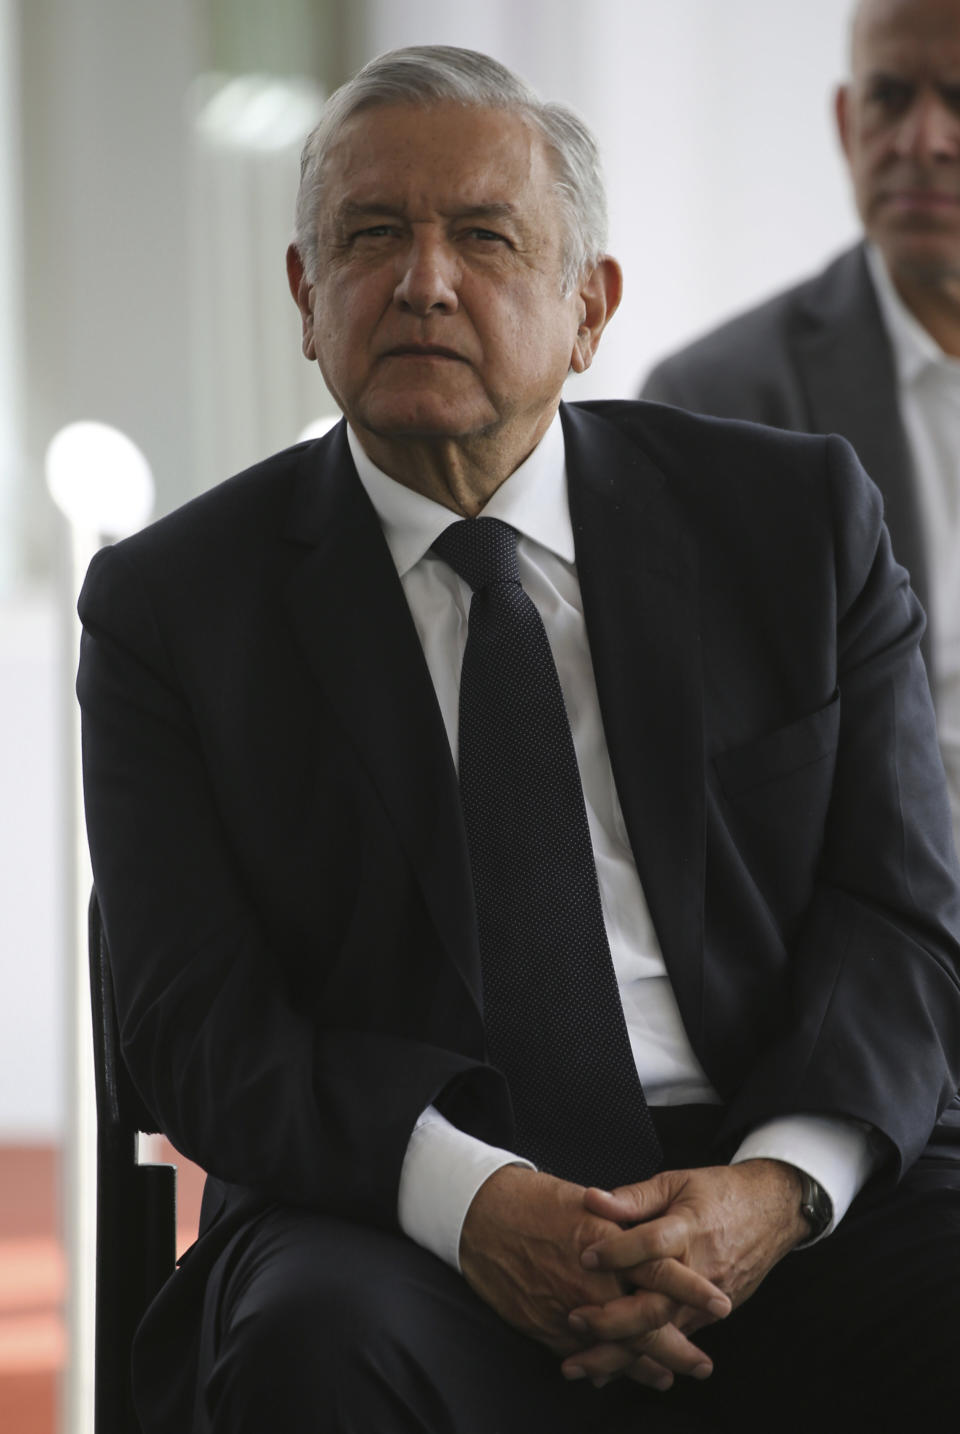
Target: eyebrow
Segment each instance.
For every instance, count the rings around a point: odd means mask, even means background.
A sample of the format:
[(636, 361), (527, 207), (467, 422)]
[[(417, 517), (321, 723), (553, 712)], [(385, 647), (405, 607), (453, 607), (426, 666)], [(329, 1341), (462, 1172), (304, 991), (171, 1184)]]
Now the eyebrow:
[(919, 79), (912, 74), (879, 67), (865, 72), (864, 79), (867, 84), (884, 83), (903, 86), (910, 89), (916, 89), (927, 83), (932, 84), (933, 88), (941, 92), (956, 90), (960, 84), (960, 71), (953, 77), (940, 76), (932, 79)]

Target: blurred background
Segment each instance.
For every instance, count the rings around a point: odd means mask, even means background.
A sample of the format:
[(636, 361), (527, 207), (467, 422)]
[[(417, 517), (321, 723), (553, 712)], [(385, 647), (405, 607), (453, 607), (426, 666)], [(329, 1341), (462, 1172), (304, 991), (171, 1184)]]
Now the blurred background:
[[(0, 962), (0, 1428), (15, 1434), (76, 1434), (82, 1425), (61, 1394), (69, 1355), (64, 1231), (73, 1214), (62, 1183), (72, 1142), (83, 1150), (91, 1132), (77, 1125), (75, 1029), (70, 1008), (75, 977), (78, 890), (84, 879), (74, 837), (72, 692), (78, 550), (47, 490), (44, 457), (56, 433), (79, 420), (113, 425), (136, 443), (153, 474), (157, 515), (297, 437), (307, 424), (334, 412), (316, 370), (303, 362), (283, 269), (302, 141), (327, 94), (370, 56), (400, 44), (441, 41), (483, 49), (522, 72), (541, 92), (577, 107), (600, 137), (611, 200), (611, 248), (626, 268), (626, 297), (592, 370), (573, 384), (570, 397), (632, 397), (652, 360), (721, 317), (808, 272), (857, 233), (831, 120), (831, 89), (844, 73), (848, 8), (844, 0), (805, 0), (803, 6), (736, 0), (444, 0), (0, 0)], [(188, 1223), (195, 1205), (187, 1172), (183, 1210)]]

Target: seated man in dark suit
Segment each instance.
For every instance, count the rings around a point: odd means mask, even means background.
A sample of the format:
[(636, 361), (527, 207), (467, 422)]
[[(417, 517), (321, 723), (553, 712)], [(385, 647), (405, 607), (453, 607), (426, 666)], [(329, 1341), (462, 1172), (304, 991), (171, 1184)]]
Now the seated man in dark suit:
[(822, 273), (744, 313), (655, 366), (641, 396), (720, 416), (741, 418), (801, 431), (841, 434), (851, 442), (883, 494), (892, 542), (931, 621), (923, 646), (931, 673), (956, 838), (960, 839), (960, 284), (960, 0), (859, 0), (854, 13), (850, 81), (836, 93), (837, 124), (867, 240), (840, 256)]
[(304, 341), (346, 417), (338, 428), (235, 477), (94, 560), (80, 600), (84, 634), (80, 677), (88, 826), (129, 1070), (163, 1130), (209, 1172), (200, 1237), (148, 1312), (135, 1349), (135, 1393), (147, 1432), (540, 1431), (893, 1427), (960, 1398), (955, 1359), (960, 1243), (960, 882), (920, 645), (924, 616), (891, 552), (878, 495), (847, 445), (632, 403), (560, 404), (566, 374), (586, 369), (620, 297), (620, 269), (605, 252), (605, 209), (595, 146), (581, 122), (484, 56), (432, 46), (377, 59), (333, 97), (306, 147), (289, 275)]

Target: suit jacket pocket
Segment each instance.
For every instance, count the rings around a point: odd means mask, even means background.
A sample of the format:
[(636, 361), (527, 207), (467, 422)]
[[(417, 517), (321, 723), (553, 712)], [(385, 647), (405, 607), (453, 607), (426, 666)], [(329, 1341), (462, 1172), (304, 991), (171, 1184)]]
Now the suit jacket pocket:
[(829, 703), (822, 708), (745, 745), (719, 753), (714, 759), (714, 766), (726, 796), (733, 797), (782, 778), (831, 756), (835, 751), (838, 743), (840, 716), (840, 693), (836, 690)]

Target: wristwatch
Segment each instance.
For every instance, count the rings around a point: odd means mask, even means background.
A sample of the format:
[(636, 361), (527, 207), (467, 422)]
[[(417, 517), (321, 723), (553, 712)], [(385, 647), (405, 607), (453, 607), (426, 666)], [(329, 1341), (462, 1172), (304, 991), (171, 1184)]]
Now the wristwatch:
[(810, 1227), (810, 1234), (801, 1244), (810, 1243), (824, 1233), (833, 1216), (832, 1202), (823, 1187), (804, 1171), (800, 1170), (801, 1186), (801, 1196), (800, 1211)]

